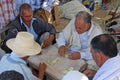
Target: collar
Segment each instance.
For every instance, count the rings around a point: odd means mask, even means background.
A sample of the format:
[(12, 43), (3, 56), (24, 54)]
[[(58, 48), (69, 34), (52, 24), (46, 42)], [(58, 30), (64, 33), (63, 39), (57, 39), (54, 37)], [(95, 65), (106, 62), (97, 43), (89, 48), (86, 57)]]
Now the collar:
[[(27, 64), (27, 61), (24, 60), (17, 56), (11, 54), (9, 55), (8, 55), (7, 59), (12, 62), (14, 63), (18, 63)], [(13, 53), (12, 51), (11, 53)]]
[[(112, 58), (110, 58), (102, 65), (100, 69), (103, 69), (103, 71), (106, 67), (111, 66), (109, 68), (112, 66), (111, 63), (116, 63), (114, 62), (118, 63), (120, 62), (120, 55), (118, 53), (118, 55)], [(120, 64), (117, 64), (119, 65), (120, 65)]]
[[(24, 24), (25, 24), (20, 16), (20, 21), (21, 25)], [(36, 20), (36, 18), (32, 18), (31, 22), (34, 22), (32, 21)]]
[(89, 29), (87, 33), (88, 33), (88, 35), (89, 37), (94, 27), (91, 21), (91, 28)]

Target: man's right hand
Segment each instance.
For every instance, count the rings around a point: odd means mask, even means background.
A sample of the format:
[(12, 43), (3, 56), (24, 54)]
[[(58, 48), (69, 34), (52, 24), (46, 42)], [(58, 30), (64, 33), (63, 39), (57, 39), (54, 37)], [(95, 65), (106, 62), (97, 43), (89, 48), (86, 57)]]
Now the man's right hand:
[(83, 72), (86, 76), (90, 77), (94, 77), (94, 75), (95, 75), (97, 71), (89, 69), (87, 69)]
[(58, 53), (60, 56), (64, 56), (64, 55), (67, 50), (66, 46), (63, 45), (62, 47), (61, 45), (58, 51)]

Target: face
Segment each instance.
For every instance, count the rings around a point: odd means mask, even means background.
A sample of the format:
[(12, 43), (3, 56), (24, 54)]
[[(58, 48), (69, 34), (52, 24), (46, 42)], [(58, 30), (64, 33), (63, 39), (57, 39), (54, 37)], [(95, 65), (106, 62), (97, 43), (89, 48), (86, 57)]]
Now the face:
[(84, 19), (80, 18), (76, 18), (75, 22), (75, 26), (76, 30), (78, 33), (79, 34), (83, 33), (89, 30), (90, 26), (90, 23), (85, 23)]
[(20, 15), (22, 19), (24, 22), (25, 23), (30, 23), (30, 22), (32, 19), (33, 15), (32, 10), (26, 10), (28, 11), (23, 11)]
[(99, 55), (101, 54), (99, 53), (96, 51), (95, 51), (91, 48), (90, 50), (93, 58), (98, 66), (100, 67), (101, 65), (101, 60)]

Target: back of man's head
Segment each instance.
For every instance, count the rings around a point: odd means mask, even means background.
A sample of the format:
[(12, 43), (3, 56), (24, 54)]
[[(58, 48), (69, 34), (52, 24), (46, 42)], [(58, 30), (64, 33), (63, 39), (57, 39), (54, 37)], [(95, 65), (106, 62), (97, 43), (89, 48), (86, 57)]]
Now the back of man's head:
[(96, 51), (100, 51), (106, 56), (112, 58), (110, 57), (114, 57), (117, 56), (118, 50), (117, 49), (117, 45), (115, 41), (111, 35), (107, 34), (103, 34), (99, 35), (93, 38), (91, 42), (91, 47)]
[(0, 76), (0, 80), (24, 80), (24, 78), (22, 74), (16, 71), (12, 70), (8, 71), (6, 71), (1, 73)]

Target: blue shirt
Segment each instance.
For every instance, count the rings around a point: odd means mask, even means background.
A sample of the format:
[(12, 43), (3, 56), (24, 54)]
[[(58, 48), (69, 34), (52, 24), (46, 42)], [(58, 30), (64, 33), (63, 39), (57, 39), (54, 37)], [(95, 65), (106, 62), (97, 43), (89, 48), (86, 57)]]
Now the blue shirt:
[(34, 35), (34, 39), (35, 41), (38, 37), (37, 33), (34, 31), (33, 27), (32, 23), (33, 25), (34, 20), (36, 20), (36, 18), (33, 18), (30, 23), (30, 27), (27, 26), (23, 21), (21, 17), (20, 16), (20, 20), (21, 24), (24, 24), (27, 30), (27, 32), (28, 32)]
[(32, 72), (30, 68), (26, 65), (26, 61), (25, 61), (20, 58), (11, 56), (11, 54), (5, 54), (2, 58), (0, 62), (0, 73), (1, 73), (8, 70), (14, 70), (22, 74), (23, 74), (25, 80), (39, 80), (39, 78), (38, 78), (32, 74)]

